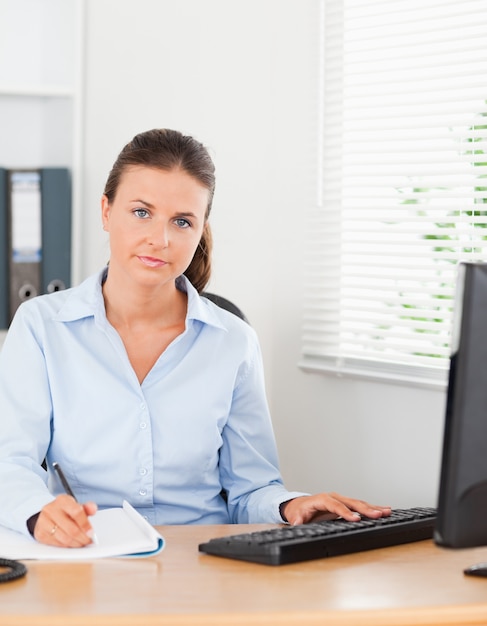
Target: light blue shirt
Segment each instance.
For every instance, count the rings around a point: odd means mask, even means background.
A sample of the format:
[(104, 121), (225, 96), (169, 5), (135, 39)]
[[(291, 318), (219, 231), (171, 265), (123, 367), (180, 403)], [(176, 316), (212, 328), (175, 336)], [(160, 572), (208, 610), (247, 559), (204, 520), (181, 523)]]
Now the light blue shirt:
[[(120, 506), (125, 498), (152, 524), (191, 524), (281, 522), (279, 504), (302, 493), (288, 492), (282, 483), (274, 437), (266, 399), (260, 347), (254, 330), (239, 318), (201, 297), (183, 276), (178, 285), (188, 293), (188, 307), (185, 331), (170, 344), (140, 385), (119, 335), (106, 319), (101, 283), (105, 270), (71, 289), (35, 298), (21, 305), (12, 323), (0, 355), (0, 523), (27, 533), (26, 520), (64, 490), (52, 470), (52, 462), (59, 462), (79, 501), (95, 501), (100, 508)], [(222, 487), (228, 492), (228, 505), (220, 495)], [(48, 464), (48, 474), (40, 467), (45, 456)]]

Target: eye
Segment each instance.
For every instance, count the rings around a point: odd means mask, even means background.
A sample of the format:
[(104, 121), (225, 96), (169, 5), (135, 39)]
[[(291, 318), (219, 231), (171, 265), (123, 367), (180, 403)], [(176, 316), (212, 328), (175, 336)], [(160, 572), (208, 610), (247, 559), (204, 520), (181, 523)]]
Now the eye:
[(176, 225), (181, 228), (187, 228), (191, 227), (191, 223), (185, 218), (176, 218), (175, 221)]
[(150, 215), (147, 209), (143, 208), (137, 208), (133, 210), (133, 214), (137, 217), (143, 219), (145, 219), (149, 217)]

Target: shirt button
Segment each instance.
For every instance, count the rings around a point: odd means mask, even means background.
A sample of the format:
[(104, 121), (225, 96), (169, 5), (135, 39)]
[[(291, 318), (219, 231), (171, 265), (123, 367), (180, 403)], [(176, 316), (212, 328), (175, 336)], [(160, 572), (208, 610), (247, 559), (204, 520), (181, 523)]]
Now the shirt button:
[(140, 406), (141, 409), (144, 410), (146, 405), (144, 404), (146, 403), (141, 403)]
[(144, 429), (148, 426), (147, 425), (145, 422), (141, 422), (140, 424), (140, 428), (143, 429)]
[(139, 492), (139, 495), (143, 496), (147, 495), (147, 491), (143, 489), (142, 488)]
[(147, 474), (147, 469), (145, 468), (140, 468), (139, 470), (139, 474), (142, 475), (142, 476)]

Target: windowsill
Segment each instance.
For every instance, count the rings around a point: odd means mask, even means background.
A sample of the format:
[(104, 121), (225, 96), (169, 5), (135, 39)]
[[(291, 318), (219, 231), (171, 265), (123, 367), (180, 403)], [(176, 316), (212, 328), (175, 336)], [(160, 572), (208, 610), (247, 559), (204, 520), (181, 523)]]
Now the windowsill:
[(324, 374), (340, 378), (357, 378), (376, 381), (438, 390), (445, 391), (448, 383), (448, 371), (442, 368), (435, 369), (428, 367), (409, 366), (407, 365), (357, 359), (326, 359), (319, 357), (307, 357), (302, 358), (298, 363), (298, 367), (304, 371)]

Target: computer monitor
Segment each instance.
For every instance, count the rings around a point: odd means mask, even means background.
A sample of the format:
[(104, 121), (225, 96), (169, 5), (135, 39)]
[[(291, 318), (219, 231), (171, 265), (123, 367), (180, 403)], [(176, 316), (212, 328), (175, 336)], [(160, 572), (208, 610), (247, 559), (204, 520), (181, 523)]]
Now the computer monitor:
[(461, 263), (459, 267), (454, 314), (450, 368), (448, 387), (436, 528), (434, 538), (438, 545), (454, 548), (470, 547), (487, 545), (487, 263)]

